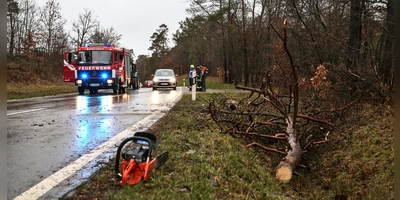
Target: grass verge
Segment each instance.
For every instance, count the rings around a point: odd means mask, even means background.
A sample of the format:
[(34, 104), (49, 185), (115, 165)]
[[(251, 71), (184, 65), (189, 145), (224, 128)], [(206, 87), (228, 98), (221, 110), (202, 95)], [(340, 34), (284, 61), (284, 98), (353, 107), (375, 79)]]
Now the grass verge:
[(7, 100), (16, 99), (22, 99), (36, 97), (40, 97), (54, 95), (58, 94), (73, 93), (77, 93), (77, 87), (72, 83), (57, 83), (57, 84), (46, 82), (42, 82), (38, 83), (31, 84), (15, 83), (7, 83)]
[[(216, 77), (207, 77), (206, 80), (206, 88), (209, 89), (235, 89), (234, 85), (232, 84), (223, 84), (223, 82)], [(189, 80), (186, 75), (185, 76), (181, 76), (177, 77), (178, 82), (178, 86), (183, 86), (188, 87), (189, 85)]]

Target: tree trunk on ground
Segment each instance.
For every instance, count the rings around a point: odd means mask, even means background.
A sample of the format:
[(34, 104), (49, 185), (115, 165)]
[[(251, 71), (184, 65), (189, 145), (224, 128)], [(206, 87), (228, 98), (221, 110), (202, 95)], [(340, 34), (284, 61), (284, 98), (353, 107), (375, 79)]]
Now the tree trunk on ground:
[(293, 172), (295, 168), (300, 162), (302, 155), (302, 148), (297, 138), (298, 138), (298, 134), (297, 130), (293, 127), (293, 118), (294, 117), (290, 116), (289, 117), (286, 121), (287, 123), (287, 127), (286, 131), (288, 135), (288, 142), (290, 146), (290, 150), (289, 150), (287, 155), (282, 160), (279, 164), (276, 169), (276, 178), (284, 182), (285, 182), (289, 181), (292, 177)]

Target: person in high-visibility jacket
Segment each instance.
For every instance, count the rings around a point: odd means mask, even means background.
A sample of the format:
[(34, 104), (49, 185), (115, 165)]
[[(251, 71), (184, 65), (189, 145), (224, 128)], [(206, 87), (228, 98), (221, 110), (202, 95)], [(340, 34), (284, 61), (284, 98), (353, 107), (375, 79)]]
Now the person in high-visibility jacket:
[(196, 71), (196, 91), (202, 91), (202, 74), (201, 65), (199, 65), (201, 64), (197, 65), (195, 69)]
[(139, 89), (139, 82), (138, 79), (137, 81), (138, 77), (139, 74), (137, 69), (132, 75), (132, 81), (131, 81), (133, 89)]
[(138, 70), (136, 70), (133, 75), (133, 78), (137, 78), (138, 76)]
[(208, 73), (208, 68), (204, 65), (202, 63), (201, 68), (202, 72), (201, 75), (202, 91), (206, 91), (206, 76)]

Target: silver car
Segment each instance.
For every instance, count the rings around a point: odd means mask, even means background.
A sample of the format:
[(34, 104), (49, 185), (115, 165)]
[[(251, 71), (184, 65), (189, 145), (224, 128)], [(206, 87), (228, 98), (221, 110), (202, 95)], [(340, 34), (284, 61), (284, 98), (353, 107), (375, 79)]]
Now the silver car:
[(157, 90), (159, 88), (171, 88), (174, 90), (176, 90), (177, 82), (177, 78), (176, 80), (177, 74), (171, 69), (157, 69), (153, 75), (152, 73), (153, 80), (153, 84), (152, 86), (153, 90)]

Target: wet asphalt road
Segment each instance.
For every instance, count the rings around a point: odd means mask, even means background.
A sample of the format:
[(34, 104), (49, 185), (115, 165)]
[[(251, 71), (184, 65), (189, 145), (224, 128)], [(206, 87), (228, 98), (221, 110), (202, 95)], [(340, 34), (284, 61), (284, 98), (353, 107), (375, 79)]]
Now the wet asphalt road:
[(8, 199), (53, 199), (57, 199), (83, 182), (99, 167), (99, 162), (106, 162), (113, 157), (116, 151), (116, 143), (138, 131), (145, 130), (165, 114), (181, 97), (186, 88), (179, 88), (175, 91), (166, 89), (154, 91), (150, 88), (142, 88), (138, 90), (128, 90), (126, 94), (113, 95), (111, 90), (99, 90), (98, 95), (88, 94), (80, 95), (76, 94), (11, 101), (7, 101), (7, 193)]

